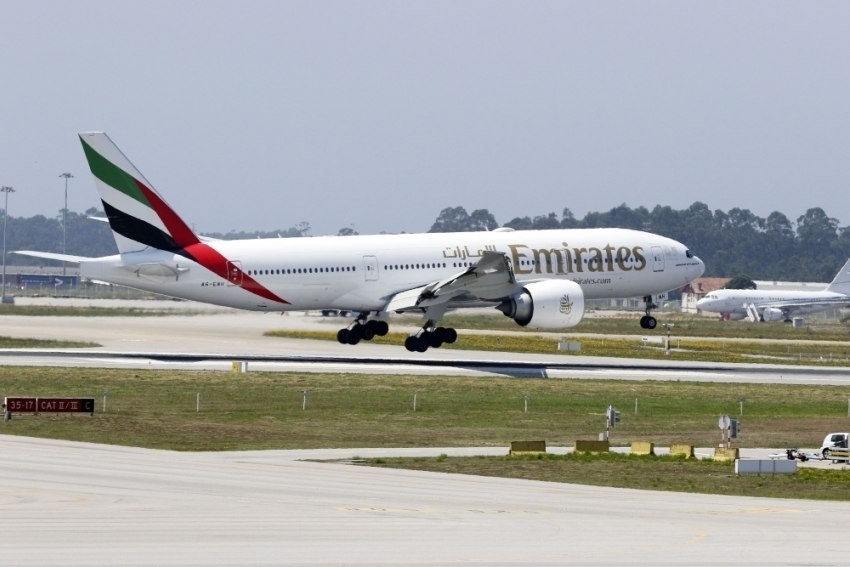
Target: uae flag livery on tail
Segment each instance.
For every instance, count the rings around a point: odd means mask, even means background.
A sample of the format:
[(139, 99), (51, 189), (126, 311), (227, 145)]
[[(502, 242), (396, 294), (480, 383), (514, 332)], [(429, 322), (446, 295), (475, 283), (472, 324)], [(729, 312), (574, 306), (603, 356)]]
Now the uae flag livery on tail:
[(202, 241), (162, 198), (105, 133), (101, 132), (81, 133), (80, 139), (120, 253), (124, 254), (151, 248), (175, 253), (197, 263), (230, 283), (265, 299), (283, 304), (287, 302), (243, 272), (237, 263), (231, 262), (210, 245)]

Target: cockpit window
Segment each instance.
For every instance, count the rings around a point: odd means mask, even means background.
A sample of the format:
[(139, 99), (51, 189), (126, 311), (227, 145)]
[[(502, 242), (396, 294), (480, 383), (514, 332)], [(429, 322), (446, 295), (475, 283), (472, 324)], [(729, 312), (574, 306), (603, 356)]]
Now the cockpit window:
[(688, 258), (692, 258), (694, 256), (690, 250), (686, 250), (686, 257)]

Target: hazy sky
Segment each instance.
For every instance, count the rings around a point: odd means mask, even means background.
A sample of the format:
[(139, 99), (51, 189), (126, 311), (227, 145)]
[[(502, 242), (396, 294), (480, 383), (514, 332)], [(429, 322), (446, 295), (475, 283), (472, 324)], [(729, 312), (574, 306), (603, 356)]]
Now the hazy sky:
[(57, 215), (64, 203), (62, 172), (70, 170), (69, 209), (77, 211), (100, 205), (76, 133), (104, 129), (174, 208), (200, 232), (286, 228), (307, 220), (318, 235), (352, 226), (361, 233), (426, 231), (444, 207), (488, 208), (499, 222), (570, 208), (577, 217), (621, 205), (685, 208), (698, 199), (713, 209), (748, 208), (762, 217), (777, 209), (793, 221), (810, 207), (821, 207), (844, 227), (850, 219), (850, 2), (697, 2), (301, 1), (52, 1), (4, 2), (0, 16), (0, 184), (16, 187), (8, 202), (11, 216)]

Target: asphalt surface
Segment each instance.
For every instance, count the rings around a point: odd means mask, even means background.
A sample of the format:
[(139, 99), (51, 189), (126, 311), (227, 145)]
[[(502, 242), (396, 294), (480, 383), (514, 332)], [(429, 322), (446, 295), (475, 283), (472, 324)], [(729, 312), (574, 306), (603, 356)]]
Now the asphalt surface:
[[(453, 565), (846, 565), (846, 522), (850, 508), (847, 503), (729, 497), (602, 488), (553, 483), (370, 468), (343, 462), (315, 462), (302, 459), (342, 459), (383, 455), (504, 453), (504, 449), (354, 450), (185, 453), (0, 436), (0, 564), (29, 566), (78, 565)], [(321, 341), (291, 341), (262, 337), (262, 331), (291, 325), (336, 328), (341, 322), (295, 315), (281, 316), (221, 311), (207, 315), (179, 315), (162, 318), (76, 318), (0, 317), (4, 335), (100, 341), (105, 359), (79, 352), (47, 358), (55, 364), (127, 364), (121, 353), (148, 353), (152, 358), (134, 362), (155, 365), (159, 353), (198, 353), (266, 358), (283, 354), (324, 357), (343, 348), (354, 349), (366, 360), (408, 355), (401, 347), (364, 344), (352, 348)], [(566, 373), (607, 372), (614, 377), (657, 378), (664, 369), (641, 370), (634, 375), (612, 363), (613, 369), (571, 369)], [(717, 370), (718, 379), (751, 380), (754, 375), (745, 369)], [(481, 355), (438, 350), (425, 353), (425, 357), (472, 358)], [(757, 374), (759, 380), (783, 380), (782, 367), (773, 372)], [(24, 356), (2, 356), (0, 363), (28, 363)], [(836, 379), (813, 372), (794, 375), (813, 380)], [(705, 379), (697, 372), (675, 370), (685, 379)], [(210, 362), (170, 362), (186, 369)], [(769, 457), (769, 449), (750, 456)]]
[(845, 565), (847, 504), (841, 503), (666, 493), (376, 468), (299, 460), (305, 458), (341, 458), (357, 456), (358, 451), (288, 451), (185, 453), (0, 436), (0, 561), (5, 565), (34, 566), (167, 565), (394, 565), (427, 566), (462, 564), (495, 566), (572, 565)]

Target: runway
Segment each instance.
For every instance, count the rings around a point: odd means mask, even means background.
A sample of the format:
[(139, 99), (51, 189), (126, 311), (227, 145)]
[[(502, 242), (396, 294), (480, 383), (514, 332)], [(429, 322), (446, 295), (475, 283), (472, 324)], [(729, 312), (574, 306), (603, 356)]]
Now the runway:
[[(181, 307), (181, 314), (161, 317), (32, 317), (0, 316), (0, 334), (22, 338), (93, 341), (103, 346), (97, 348), (52, 350), (36, 349), (0, 350), (0, 364), (126, 368), (156, 368), (230, 371), (233, 361), (246, 361), (250, 370), (311, 372), (362, 372), (392, 374), (491, 375), (549, 378), (607, 378), (618, 379), (850, 385), (850, 369), (771, 365), (652, 361), (648, 360), (576, 356), (467, 351), (452, 349), (431, 349), (425, 353), (409, 353), (400, 345), (360, 344), (353, 346), (327, 341), (265, 337), (264, 332), (277, 329), (317, 329), (332, 331), (346, 324), (346, 320), (299, 313), (284, 315), (223, 310), (202, 314), (184, 314), (186, 307), (174, 302), (156, 302), (172, 308)], [(415, 319), (402, 319), (401, 329), (412, 330)], [(553, 334), (553, 350), (558, 335)]]
[(459, 564), (496, 566), (545, 565), (846, 565), (843, 535), (847, 504), (651, 492), (363, 467), (349, 464), (309, 462), (296, 459), (353, 457), (358, 451), (290, 451), (183, 453), (0, 436), (0, 511), (0, 554), (3, 564), (23, 566), (118, 565), (394, 565), (427, 566)]
[[(363, 467), (347, 463), (312, 462), (302, 459), (345, 459), (379, 455), (504, 454), (504, 448), (277, 451), (201, 453), (183, 453), (26, 438), (0, 435), (0, 563), (19, 566), (114, 565), (391, 565), (428, 566), (459, 564), (498, 566), (551, 565), (846, 565), (844, 535), (848, 504), (641, 491)], [(848, 384), (848, 371), (743, 365), (669, 365), (637, 361), (544, 355), (524, 356), (443, 350), (411, 355), (400, 346), (363, 344), (352, 347), (329, 342), (266, 338), (262, 332), (291, 325), (335, 329), (341, 322), (295, 315), (285, 317), (239, 312), (218, 312), (213, 314), (158, 317), (0, 317), (4, 336), (98, 341), (102, 347), (61, 352), (0, 352), (0, 364), (211, 369), (230, 370), (232, 360), (246, 360), (253, 370), (348, 371), (536, 376), (551, 378), (605, 377), (638, 380), (655, 379), (824, 383)]]

